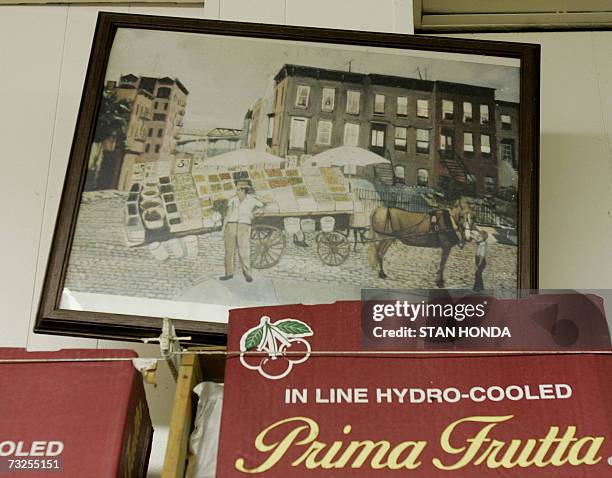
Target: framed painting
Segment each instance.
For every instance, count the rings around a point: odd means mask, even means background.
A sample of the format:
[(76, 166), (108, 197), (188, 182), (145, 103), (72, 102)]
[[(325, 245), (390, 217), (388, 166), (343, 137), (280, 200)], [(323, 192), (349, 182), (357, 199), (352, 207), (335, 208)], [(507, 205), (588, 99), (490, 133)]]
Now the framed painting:
[(539, 50), (538, 45), (103, 13), (98, 21), (55, 232), (35, 328), (36, 332), (130, 339), (158, 335), (163, 317), (173, 318), (178, 332), (191, 334), (196, 342), (224, 342), (229, 308), (292, 303), (320, 303), (359, 298), (362, 288), (536, 289), (537, 285), (538, 126)]

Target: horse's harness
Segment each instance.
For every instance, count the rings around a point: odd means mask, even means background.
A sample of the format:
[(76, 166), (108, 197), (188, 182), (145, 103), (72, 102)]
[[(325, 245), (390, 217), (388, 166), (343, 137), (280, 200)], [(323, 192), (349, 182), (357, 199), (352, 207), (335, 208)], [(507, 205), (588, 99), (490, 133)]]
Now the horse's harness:
[[(411, 237), (425, 237), (431, 235), (436, 235), (445, 232), (451, 231), (458, 236), (459, 243), (462, 247), (463, 241), (458, 231), (460, 230), (460, 226), (449, 211), (444, 209), (437, 209), (433, 210), (429, 213), (425, 213), (422, 220), (406, 228), (394, 232), (391, 214), (391, 208), (387, 208), (384, 230), (382, 231), (374, 231), (380, 234), (389, 235), (401, 241)], [(443, 214), (447, 213), (451, 223), (451, 228), (432, 230), (431, 229), (427, 232), (422, 232), (418, 233), (414, 232), (426, 221), (431, 221), (432, 213), (437, 213), (439, 212)]]
[[(387, 212), (386, 216), (384, 229), (382, 234), (389, 234), (386, 230), (390, 231), (390, 235), (397, 236), (402, 235), (400, 236), (405, 237), (413, 231), (417, 230), (427, 219), (431, 220), (431, 216), (425, 215), (422, 220), (404, 229), (398, 231), (394, 233), (391, 214), (391, 208), (387, 208)], [(414, 234), (416, 237), (425, 233)], [(429, 232), (424, 234), (429, 234)]]

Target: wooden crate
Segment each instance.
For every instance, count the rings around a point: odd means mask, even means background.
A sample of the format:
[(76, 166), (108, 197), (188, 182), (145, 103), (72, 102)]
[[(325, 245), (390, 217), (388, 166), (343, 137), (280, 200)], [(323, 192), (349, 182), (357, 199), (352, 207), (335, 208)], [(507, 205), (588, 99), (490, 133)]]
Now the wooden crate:
[(190, 353), (183, 355), (178, 374), (176, 389), (172, 412), (167, 446), (162, 474), (162, 478), (192, 478), (195, 465), (194, 457), (189, 454), (189, 438), (193, 429), (195, 415), (197, 408), (197, 397), (193, 392), (193, 388), (202, 381), (209, 381), (222, 382), (224, 377), (225, 361), (225, 355), (221, 354), (215, 355), (198, 355), (197, 351), (224, 351), (225, 347), (204, 347), (188, 349)]

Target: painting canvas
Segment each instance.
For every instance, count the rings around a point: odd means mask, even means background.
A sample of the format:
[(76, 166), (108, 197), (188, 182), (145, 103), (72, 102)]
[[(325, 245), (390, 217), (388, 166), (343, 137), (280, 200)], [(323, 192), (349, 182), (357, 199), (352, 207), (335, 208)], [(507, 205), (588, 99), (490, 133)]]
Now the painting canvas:
[(48, 273), (47, 282), (55, 281), (54, 309), (69, 317), (81, 311), (122, 316), (165, 317), (224, 324), (229, 308), (268, 304), (329, 302), (359, 298), (361, 288), (441, 288), (510, 290), (531, 286), (520, 263), (533, 249), (520, 218), (534, 219), (520, 199), (528, 182), (536, 160), (521, 142), (533, 143), (523, 122), (526, 101), (533, 112), (534, 97), (521, 98), (527, 80), (519, 53), (484, 56), (476, 45), (453, 52), (452, 39), (439, 50), (386, 34), (388, 46), (376, 46), (376, 34), (341, 35), (335, 43), (332, 30), (323, 35), (284, 27), (284, 38), (270, 27), (224, 27), (223, 22), (167, 21), (145, 17), (103, 16), (97, 31), (112, 39), (104, 54), (87, 77), (97, 93), (90, 123), (80, 116), (76, 140), (84, 144), (74, 149), (71, 165), (76, 183), (72, 208), (59, 274)]

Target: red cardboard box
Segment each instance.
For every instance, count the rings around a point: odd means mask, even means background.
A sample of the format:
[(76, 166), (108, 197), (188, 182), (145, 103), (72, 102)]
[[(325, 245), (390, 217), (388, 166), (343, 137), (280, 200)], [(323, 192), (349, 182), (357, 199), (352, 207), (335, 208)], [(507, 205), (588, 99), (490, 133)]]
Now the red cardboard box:
[(22, 363), (1, 363), (8, 359), (63, 359), (137, 357), (135, 352), (128, 350), (90, 350), (80, 349), (29, 353), (22, 349), (0, 349), (0, 476), (1, 477), (31, 477), (50, 476), (72, 478), (144, 477), (146, 473), (153, 432), (140, 373), (134, 367), (131, 361), (69, 361)]
[[(265, 307), (230, 311), (225, 389), (216, 477), (263, 476), (267, 478), (308, 477), (370, 478), (374, 477), (455, 478), (493, 477), (514, 478), (610, 478), (612, 467), (612, 354), (453, 355), (445, 354), (399, 355), (395, 353), (359, 353), (361, 321), (351, 302), (327, 305)], [(250, 350), (255, 354), (238, 353)]]

